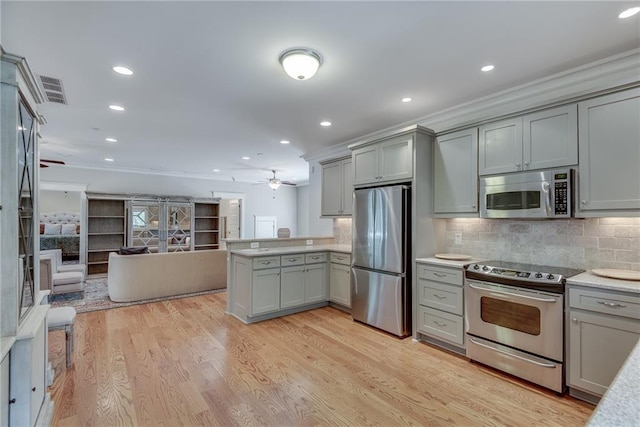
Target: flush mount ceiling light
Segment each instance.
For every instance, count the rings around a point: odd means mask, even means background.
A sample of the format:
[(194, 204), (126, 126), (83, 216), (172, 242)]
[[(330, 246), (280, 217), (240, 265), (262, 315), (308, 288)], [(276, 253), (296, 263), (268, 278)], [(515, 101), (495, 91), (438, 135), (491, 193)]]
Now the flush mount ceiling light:
[(118, 111), (124, 111), (125, 109), (125, 108), (119, 105), (109, 105), (109, 107), (111, 110)]
[(116, 140), (118, 139), (112, 138), (108, 137), (110, 138), (105, 138), (105, 141), (114, 143), (118, 141)]
[(288, 144), (291, 142), (287, 140), (281, 140), (280, 143), (284, 145)]
[(320, 122), (320, 125), (324, 127), (328, 127), (332, 125), (332, 123), (328, 121), (324, 121)]
[(481, 71), (486, 72), (491, 71), (495, 68), (494, 65), (486, 65), (481, 68)]
[(318, 53), (308, 48), (295, 48), (284, 51), (279, 57), (279, 61), (287, 74), (294, 79), (299, 80), (306, 80), (314, 76), (322, 63), (322, 58)]
[(404, 103), (408, 103), (412, 101), (412, 97), (405, 97), (400, 100)]

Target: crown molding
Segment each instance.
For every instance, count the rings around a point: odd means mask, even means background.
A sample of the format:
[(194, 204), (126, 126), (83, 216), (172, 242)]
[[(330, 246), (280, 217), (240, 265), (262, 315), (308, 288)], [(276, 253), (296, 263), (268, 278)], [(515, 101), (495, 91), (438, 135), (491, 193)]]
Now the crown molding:
[(627, 87), (640, 85), (640, 48), (637, 48), (517, 86), (427, 115), (353, 139), (334, 145), (328, 148), (300, 156), (307, 161), (330, 158), (348, 151), (349, 146), (354, 146), (400, 132), (408, 126), (416, 124), (432, 129), (437, 133), (452, 131), (484, 122), (498, 120), (507, 116), (519, 114), (606, 93)]

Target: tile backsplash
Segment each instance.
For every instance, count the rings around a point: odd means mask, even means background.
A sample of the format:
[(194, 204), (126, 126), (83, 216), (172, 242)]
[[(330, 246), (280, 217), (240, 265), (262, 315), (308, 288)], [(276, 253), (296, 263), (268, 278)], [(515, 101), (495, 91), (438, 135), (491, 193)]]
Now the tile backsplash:
[(352, 218), (335, 218), (333, 221), (333, 235), (335, 239), (337, 244), (341, 244), (352, 245)]
[[(472, 218), (466, 219), (446, 219), (446, 252), (468, 254), (479, 258), (583, 269), (606, 268), (627, 269), (640, 271), (640, 218), (602, 218), (534, 221), (530, 220), (495, 220)], [(462, 233), (462, 242), (459, 246), (455, 244), (455, 233)]]
[[(605, 268), (627, 269), (640, 271), (640, 218), (601, 218), (558, 220), (499, 220), (472, 218), (446, 219), (446, 252), (468, 254), (478, 258), (582, 269)], [(339, 218), (333, 220), (333, 234), (337, 244), (352, 244), (352, 218)], [(462, 245), (455, 245), (455, 233), (462, 233)]]

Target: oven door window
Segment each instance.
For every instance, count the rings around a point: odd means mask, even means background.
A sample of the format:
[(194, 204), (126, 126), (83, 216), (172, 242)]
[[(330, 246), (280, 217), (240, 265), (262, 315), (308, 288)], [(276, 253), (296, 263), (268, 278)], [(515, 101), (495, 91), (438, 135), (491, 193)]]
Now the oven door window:
[(541, 321), (541, 312), (537, 307), (498, 299), (489, 297), (481, 297), (481, 317), (484, 322), (536, 336), (540, 335)]
[(541, 190), (530, 190), (528, 191), (509, 191), (494, 193), (490, 193), (486, 195), (486, 209), (489, 210), (505, 211), (512, 210), (518, 210), (539, 209), (541, 206)]

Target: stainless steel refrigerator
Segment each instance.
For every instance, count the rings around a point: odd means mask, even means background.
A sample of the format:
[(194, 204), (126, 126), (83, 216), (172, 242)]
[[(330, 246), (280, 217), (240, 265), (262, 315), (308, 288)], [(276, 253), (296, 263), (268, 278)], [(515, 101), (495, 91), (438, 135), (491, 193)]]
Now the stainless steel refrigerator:
[(392, 186), (354, 190), (352, 266), (351, 287), (352, 315), (353, 319), (402, 337), (411, 334), (410, 281), (409, 255), (410, 251), (410, 187), (406, 185)]

